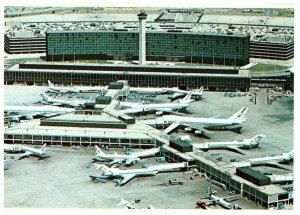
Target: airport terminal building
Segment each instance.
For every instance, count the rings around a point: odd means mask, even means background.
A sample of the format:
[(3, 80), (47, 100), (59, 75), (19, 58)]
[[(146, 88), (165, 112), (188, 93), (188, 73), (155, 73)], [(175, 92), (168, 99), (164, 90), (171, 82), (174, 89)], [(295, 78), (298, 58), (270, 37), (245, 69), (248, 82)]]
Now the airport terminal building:
[[(146, 33), (146, 59), (149, 61), (182, 61), (203, 64), (212, 64), (236, 66), (242, 66), (249, 63), (249, 58), (250, 36), (246, 35), (232, 35), (209, 33), (184, 32), (177, 30), (170, 30), (166, 31), (151, 31)], [(103, 31), (58, 31), (46, 33), (46, 61), (89, 59), (97, 59), (130, 60), (134, 60), (138, 59), (139, 51), (139, 36), (137, 31), (128, 31), (128, 28), (123, 30)]]

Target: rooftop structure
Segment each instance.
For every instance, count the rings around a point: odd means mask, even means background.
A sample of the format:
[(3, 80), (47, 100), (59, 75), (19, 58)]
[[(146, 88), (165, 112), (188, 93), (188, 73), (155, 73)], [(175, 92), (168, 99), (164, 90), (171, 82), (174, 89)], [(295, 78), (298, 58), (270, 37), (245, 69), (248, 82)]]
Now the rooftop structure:
[[(261, 58), (268, 58), (282, 60), (286, 60), (293, 57), (294, 35), (294, 30), (293, 26), (287, 25), (266, 25), (244, 24), (212, 23), (164, 23), (148, 22), (145, 26), (147, 32), (164, 32), (173, 31), (178, 33), (182, 32), (183, 33), (193, 32), (197, 34), (239, 35), (250, 35), (250, 57)], [(45, 52), (46, 48), (45, 44), (46, 44), (45, 38), (46, 32), (79, 31), (110, 31), (117, 32), (119, 31), (138, 32), (138, 24), (135, 22), (112, 22), (95, 22), (87, 21), (85, 22), (69, 22), (47, 23), (43, 22), (39, 23), (20, 23), (14, 26), (6, 27), (5, 38), (5, 50), (9, 53), (30, 53)], [(34, 36), (26, 42), (29, 45), (23, 45), (22, 40), (26, 37), (22, 37), (22, 32), (30, 32)], [(258, 41), (265, 48), (261, 49), (256, 46)], [(34, 47), (39, 46), (39, 51)], [(278, 47), (280, 51), (275, 51)], [(37, 37), (40, 40), (33, 39)]]

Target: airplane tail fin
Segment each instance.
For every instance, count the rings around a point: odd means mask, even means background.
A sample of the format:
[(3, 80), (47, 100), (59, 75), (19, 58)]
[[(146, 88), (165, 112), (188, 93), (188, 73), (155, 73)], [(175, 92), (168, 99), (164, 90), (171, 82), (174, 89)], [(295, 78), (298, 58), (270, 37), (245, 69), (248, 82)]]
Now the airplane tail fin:
[(98, 154), (104, 154), (104, 152), (100, 149), (98, 145), (95, 145), (97, 155)]
[(204, 86), (202, 86), (196, 91), (200, 93), (201, 92), (203, 92)]
[(39, 94), (42, 96), (45, 101), (47, 101), (51, 98), (44, 93)]
[(98, 169), (99, 169), (105, 172), (109, 173), (113, 173), (113, 170), (104, 164), (94, 164), (95, 168)]
[(44, 144), (41, 149), (42, 152), (46, 152), (46, 144)]
[(117, 204), (117, 206), (127, 205), (125, 204), (129, 203), (124, 199), (122, 197), (120, 203)]
[(294, 150), (293, 150), (288, 153), (287, 154), (289, 158), (289, 159), (293, 160), (291, 159), (294, 159)]
[(257, 135), (251, 139), (250, 144), (254, 147), (258, 146), (259, 145), (259, 141), (264, 137), (266, 136), (264, 134), (260, 134), (258, 135)]
[(207, 190), (207, 194), (210, 195), (212, 194), (212, 189), (210, 185), (209, 185)]
[(231, 116), (229, 119), (238, 120), (242, 120), (242, 122), (245, 122), (247, 118), (246, 119), (247, 110), (248, 112), (248, 107), (243, 107), (243, 108)]
[(192, 102), (193, 100), (192, 98), (191, 100), (192, 92), (191, 90), (184, 98), (179, 100), (179, 103), (186, 104), (188, 104)]
[(50, 87), (54, 87), (54, 85), (50, 82), (52, 81), (48, 80), (48, 86)]

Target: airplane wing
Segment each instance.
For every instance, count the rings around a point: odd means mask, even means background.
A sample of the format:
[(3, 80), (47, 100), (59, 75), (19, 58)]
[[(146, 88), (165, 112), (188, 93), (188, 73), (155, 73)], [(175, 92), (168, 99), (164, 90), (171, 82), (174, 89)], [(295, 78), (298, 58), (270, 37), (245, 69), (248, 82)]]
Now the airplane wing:
[(96, 181), (100, 178), (101, 179), (105, 179), (109, 177), (101, 176), (94, 176), (90, 175), (89, 177), (90, 177), (92, 181)]
[(55, 103), (46, 103), (49, 104), (56, 106), (63, 107), (67, 107), (72, 108), (80, 106), (76, 104), (66, 104), (58, 102), (53, 102)]
[(212, 134), (214, 133), (206, 129), (202, 126), (194, 124), (190, 123), (192, 124), (188, 124), (186, 123), (181, 125), (188, 127), (198, 130), (199, 130), (204, 133), (211, 134)]
[(124, 179), (117, 185), (120, 186), (125, 184), (136, 176), (136, 174), (125, 174), (127, 175), (122, 175), (120, 176)]
[(293, 168), (289, 166), (277, 163), (278, 162), (265, 162), (266, 165), (272, 166), (282, 169), (288, 170), (292, 170)]
[(18, 120), (22, 117), (24, 117), (24, 115), (17, 114), (13, 114), (9, 113), (3, 118), (10, 120)]
[(8, 113), (6, 117), (7, 118), (10, 120), (16, 119), (18, 118), (33, 119), (34, 116), (38, 116), (43, 115), (42, 113), (34, 112), (30, 113), (26, 113), (26, 114), (19, 113), (21, 114), (16, 114)]
[(184, 96), (186, 94), (182, 93), (175, 93), (169, 97), (173, 100), (173, 101), (179, 98)]
[(232, 196), (230, 196), (223, 198), (225, 201), (230, 202), (239, 200), (239, 197), (236, 195)]
[(242, 151), (240, 148), (233, 146), (227, 146), (225, 147), (233, 151), (234, 151), (243, 155), (247, 155), (246, 154), (243, 149)]
[(61, 115), (61, 113), (42, 113), (41, 115), (45, 117), (53, 117), (51, 116)]
[(162, 109), (161, 111), (172, 114), (176, 115), (185, 116), (183, 115), (185, 114), (181, 113), (167, 109), (166, 110)]
[(34, 153), (27, 151), (26, 152), (20, 155), (20, 158), (28, 156), (28, 157), (32, 155)]
[[(199, 201), (201, 201), (201, 203), (203, 203), (207, 205), (208, 206), (212, 205), (214, 201), (209, 199), (203, 198)], [(206, 200), (203, 200), (204, 199)]]
[(178, 122), (173, 122), (171, 125), (166, 128), (163, 132), (167, 134), (169, 133), (178, 127), (180, 123)]
[(121, 159), (117, 158), (119, 159), (115, 159), (108, 164), (110, 166), (116, 163), (119, 163), (124, 161), (126, 159)]

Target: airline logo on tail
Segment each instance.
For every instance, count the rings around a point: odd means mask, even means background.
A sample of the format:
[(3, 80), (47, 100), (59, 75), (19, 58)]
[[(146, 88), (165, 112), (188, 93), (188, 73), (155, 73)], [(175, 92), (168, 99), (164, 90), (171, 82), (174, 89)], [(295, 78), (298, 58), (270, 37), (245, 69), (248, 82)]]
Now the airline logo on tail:
[(246, 119), (246, 115), (248, 111), (248, 107), (243, 107), (242, 109), (230, 117), (230, 119), (235, 120), (242, 120), (240, 121), (245, 122), (247, 118)]
[(97, 155), (100, 155), (98, 154), (103, 155), (104, 153), (96, 144), (95, 146)]
[(258, 147), (259, 143), (260, 140), (264, 137), (266, 136), (264, 134), (260, 134), (258, 135), (257, 135), (250, 140), (249, 145), (249, 146), (254, 147)]

